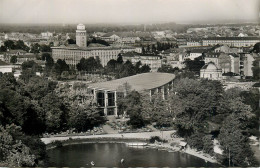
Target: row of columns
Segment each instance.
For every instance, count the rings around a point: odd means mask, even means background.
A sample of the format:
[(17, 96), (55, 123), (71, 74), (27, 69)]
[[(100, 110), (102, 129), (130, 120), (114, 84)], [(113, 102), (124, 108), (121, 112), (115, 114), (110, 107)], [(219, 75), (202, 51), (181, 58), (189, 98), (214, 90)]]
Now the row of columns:
[[(172, 89), (173, 87), (173, 81), (171, 81), (171, 82), (167, 84), (160, 87), (156, 88), (156, 92), (159, 93), (159, 88), (161, 88), (162, 94), (162, 98), (165, 99), (165, 89), (166, 85), (168, 85), (167, 88), (167, 95), (169, 95), (170, 91), (170, 85)], [(103, 89), (104, 93), (104, 114), (107, 115), (108, 113), (108, 93), (112, 91), (104, 90)], [(117, 116), (118, 109), (117, 106), (117, 91), (113, 91), (114, 93), (114, 115)], [(93, 91), (94, 97), (94, 101), (97, 102), (97, 91), (94, 87)], [(152, 90), (150, 90), (150, 99), (152, 96)]]
[[(112, 91), (104, 90), (104, 114), (107, 115), (108, 113), (108, 92), (110, 92)], [(115, 105), (114, 111), (114, 115), (117, 116), (118, 109), (117, 108), (117, 91), (114, 91), (114, 107)], [(93, 91), (94, 97), (94, 101), (97, 102), (97, 91), (94, 87)]]
[[(170, 91), (170, 85), (172, 89), (173, 87), (173, 81), (171, 81), (171, 82), (167, 84), (160, 87), (156, 88), (156, 92), (159, 93), (159, 88), (161, 88), (162, 96), (162, 97), (165, 101), (165, 89), (166, 85), (168, 85), (167, 88), (167, 95), (169, 95)], [(152, 90), (150, 90), (150, 99), (152, 95)]]

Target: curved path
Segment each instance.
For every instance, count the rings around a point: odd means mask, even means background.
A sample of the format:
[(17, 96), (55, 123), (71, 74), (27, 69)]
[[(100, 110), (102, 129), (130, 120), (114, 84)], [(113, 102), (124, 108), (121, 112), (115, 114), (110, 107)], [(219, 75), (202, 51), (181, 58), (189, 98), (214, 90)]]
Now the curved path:
[[(83, 139), (100, 138), (120, 138), (125, 139), (129, 138), (138, 139), (148, 139), (152, 136), (158, 136), (162, 138), (163, 139), (167, 139), (167, 140), (171, 139), (170, 135), (176, 131), (158, 131), (154, 132), (150, 132), (134, 133), (127, 133), (117, 134), (119, 133), (111, 134), (96, 135), (78, 136), (73, 136), (59, 137), (55, 137), (41, 138), (42, 141), (46, 144), (48, 144), (54, 141), (59, 140), (59, 141), (68, 140), (69, 138), (74, 139)], [(123, 138), (122, 136), (123, 134)]]

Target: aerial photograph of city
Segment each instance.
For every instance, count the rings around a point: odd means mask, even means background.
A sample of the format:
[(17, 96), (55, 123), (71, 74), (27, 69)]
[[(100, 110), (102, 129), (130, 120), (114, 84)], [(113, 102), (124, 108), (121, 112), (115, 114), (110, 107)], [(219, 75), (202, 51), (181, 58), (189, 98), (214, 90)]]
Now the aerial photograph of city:
[(260, 0), (0, 0), (0, 168), (15, 167), (116, 167), (120, 168), (137, 167), (260, 167), (260, 149), (259, 145), (260, 125)]

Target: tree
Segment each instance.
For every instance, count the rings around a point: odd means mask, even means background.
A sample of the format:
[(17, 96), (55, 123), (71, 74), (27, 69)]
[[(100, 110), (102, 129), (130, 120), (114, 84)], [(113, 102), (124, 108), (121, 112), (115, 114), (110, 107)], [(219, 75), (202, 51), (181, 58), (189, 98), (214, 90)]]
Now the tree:
[(36, 72), (42, 72), (42, 67), (38, 65), (38, 64), (33, 61), (25, 61), (27, 62), (23, 62), (22, 67), (22, 72), (20, 77), (19, 78), (23, 80), (26, 84), (28, 82), (30, 78), (36, 76)]
[(69, 39), (67, 40), (68, 44), (76, 44), (76, 41), (72, 39)]
[(260, 79), (260, 57), (257, 57), (253, 62), (252, 73), (253, 71), (253, 79), (258, 80)]
[(18, 83), (15, 78), (13, 74), (9, 73), (5, 73), (5, 74), (0, 75), (0, 90), (3, 89), (17, 90), (15, 89), (19, 86)]
[(260, 53), (260, 43), (259, 42), (255, 44), (253, 48), (252, 52), (256, 53)]
[(117, 62), (118, 64), (122, 64), (123, 63), (123, 59), (121, 54), (118, 54)]
[(152, 52), (155, 53), (156, 53), (156, 49), (155, 44), (152, 44)]
[(0, 127), (0, 149), (2, 156), (0, 160), (1, 160), (8, 163), (8, 165), (13, 166), (19, 166), (17, 167), (26, 166), (35, 166), (35, 156), (31, 154), (29, 148), (25, 145), (19, 140), (14, 139), (10, 134), (9, 132), (5, 130), (1, 125)]
[(86, 59), (84, 58), (82, 58), (78, 64), (76, 66), (79, 71), (95, 72), (97, 70), (102, 68), (102, 66), (98, 57), (96, 60), (94, 57), (90, 57)]
[(65, 104), (53, 93), (48, 93), (45, 97), (41, 99), (40, 104), (42, 104), (43, 109), (45, 113), (46, 129), (49, 132), (59, 132), (67, 129), (68, 127), (67, 123), (68, 119), (68, 113), (69, 111)]
[(86, 131), (90, 129), (93, 129), (94, 126), (98, 126), (105, 121), (100, 117), (100, 116), (99, 112), (97, 108), (91, 104), (90, 104), (86, 106), (78, 106), (76, 110), (71, 114), (69, 123), (71, 127), (76, 129), (76, 130), (80, 132), (82, 131)]
[(30, 52), (36, 54), (40, 52), (41, 48), (41, 46), (37, 43), (35, 43), (31, 45), (31, 49)]
[(90, 42), (89, 40), (87, 45), (91, 44), (92, 43), (96, 43), (107, 46), (110, 46), (109, 43), (104, 40), (100, 39), (93, 38)]
[(118, 104), (120, 108), (118, 109), (121, 110), (126, 111), (126, 112), (130, 117), (130, 121), (129, 119), (128, 124), (132, 126), (134, 128), (139, 128), (144, 126), (145, 124), (142, 114), (142, 107), (141, 98), (140, 94), (136, 91), (132, 91), (123, 99), (119, 100)]
[(158, 72), (172, 73), (175, 73), (177, 71), (178, 73), (178, 69), (176, 68), (172, 68), (172, 66), (171, 65), (163, 64), (162, 67), (158, 68)]
[(255, 160), (254, 155), (248, 143), (248, 138), (244, 135), (243, 134), (241, 129), (241, 125), (238, 118), (237, 118), (235, 114), (233, 114), (226, 118), (220, 131), (219, 137), (218, 138), (222, 148), (224, 150), (222, 164), (229, 166), (233, 165), (234, 166), (253, 166), (257, 165)]
[(140, 69), (142, 64), (141, 61), (138, 61), (135, 65), (135, 71), (136, 73), (140, 73)]
[(51, 70), (54, 65), (54, 61), (50, 54), (48, 53), (42, 53), (42, 58), (41, 59), (45, 61), (46, 61), (45, 66), (45, 71), (48, 72)]
[(78, 71), (82, 71), (87, 69), (86, 59), (85, 58), (81, 58), (80, 62), (76, 65), (76, 67)]
[(45, 161), (47, 157), (45, 144), (38, 138), (34, 137), (28, 136), (22, 133), (21, 127), (11, 124), (12, 125), (7, 125), (5, 128), (1, 126), (0, 127), (0, 156), (2, 153), (2, 157), (0, 157), (0, 161), (2, 161), (7, 162), (9, 166), (44, 166), (44, 161)]
[(120, 72), (117, 74), (116, 78), (120, 78), (134, 75), (136, 74), (135, 69), (133, 65), (130, 61), (126, 61), (123, 65), (124, 66), (119, 67), (121, 68), (117, 70)]
[(171, 106), (170, 109), (174, 112), (175, 116), (174, 124), (177, 126), (177, 130), (180, 134), (184, 136), (188, 136), (196, 132), (206, 131), (204, 126), (207, 127), (206, 119), (212, 117), (216, 112), (216, 110), (220, 103), (221, 97), (222, 99), (223, 89), (221, 83), (217, 81), (213, 81), (203, 80), (199, 81), (185, 78), (175, 81), (173, 89), (173, 93), (177, 93), (169, 95), (169, 101)]
[(14, 50), (15, 49), (19, 49), (24, 50), (28, 52), (29, 51), (29, 47), (25, 45), (23, 41), (22, 40), (18, 40), (15, 44)]
[(144, 65), (140, 68), (139, 73), (144, 73), (152, 71), (151, 70), (150, 66), (146, 64)]
[(240, 94), (241, 98), (242, 96), (243, 103), (250, 106), (254, 115), (253, 117), (249, 119), (247, 124), (249, 129), (248, 131), (250, 135), (258, 136), (260, 135), (259, 130), (259, 121), (260, 113), (259, 100), (260, 94), (258, 90), (259, 89), (252, 89), (248, 91), (241, 91)]
[(0, 52), (6, 52), (7, 50), (6, 46), (0, 46)]
[(146, 53), (150, 53), (150, 45), (148, 45), (146, 51)]
[[(156, 126), (159, 127), (168, 127), (172, 126), (173, 122), (174, 115), (171, 111), (170, 109), (168, 100), (161, 98), (163, 97), (162, 93), (158, 93), (151, 96), (150, 101), (147, 105), (143, 105), (145, 111), (150, 111), (147, 113), (151, 113), (148, 116), (152, 122), (156, 122)], [(147, 109), (147, 106), (149, 106), (151, 107)]]
[(58, 59), (56, 63), (54, 65), (54, 69), (56, 73), (56, 74), (61, 75), (62, 72), (65, 71), (69, 71), (70, 67), (69, 69), (69, 65), (65, 62), (65, 60)]
[(12, 56), (10, 60), (11, 63), (15, 64), (17, 61), (17, 56)]
[(200, 70), (205, 64), (205, 63), (202, 59), (202, 57), (197, 57), (199, 58), (195, 58), (194, 60), (189, 60), (189, 59), (184, 62), (186, 66), (185, 69), (193, 72), (197, 74), (201, 73), (200, 72)]
[(115, 73), (116, 72), (117, 62), (116, 60), (112, 59), (107, 63), (107, 66), (105, 68), (108, 73)]
[(142, 110), (141, 112), (141, 108), (137, 107), (133, 107), (131, 110), (131, 112), (129, 116), (130, 116), (130, 120), (127, 123), (133, 127), (134, 128), (140, 128), (144, 126), (145, 126), (144, 120), (141, 114)]
[(146, 52), (144, 46), (142, 46), (142, 54), (145, 54)]
[(44, 52), (51, 52), (51, 47), (49, 45), (45, 45), (45, 44), (41, 46), (41, 51)]
[(15, 49), (15, 45), (14, 41), (10, 40), (8, 40), (4, 42), (4, 46), (8, 49), (10, 50), (11, 49)]

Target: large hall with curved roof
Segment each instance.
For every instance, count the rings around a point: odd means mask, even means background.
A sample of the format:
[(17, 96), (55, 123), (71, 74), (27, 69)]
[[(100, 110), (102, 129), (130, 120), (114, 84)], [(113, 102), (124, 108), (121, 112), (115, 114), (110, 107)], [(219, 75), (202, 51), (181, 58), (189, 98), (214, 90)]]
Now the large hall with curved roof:
[(92, 90), (94, 95), (94, 100), (98, 105), (99, 109), (105, 114), (103, 115), (117, 115), (117, 100), (124, 97), (126, 94), (126, 90), (134, 90), (140, 92), (148, 92), (151, 96), (155, 93), (161, 93), (163, 99), (166, 98), (170, 90), (172, 89), (173, 85), (173, 80), (175, 79), (175, 75), (173, 74), (167, 73), (152, 72), (148, 73), (144, 73), (131, 76), (119, 79), (104, 82), (96, 83), (89, 84), (88, 88)]

